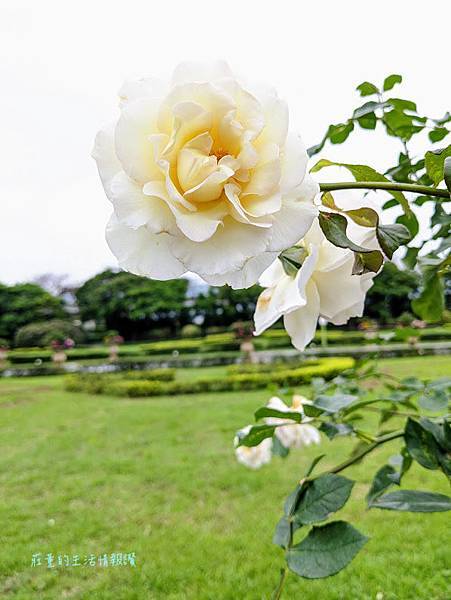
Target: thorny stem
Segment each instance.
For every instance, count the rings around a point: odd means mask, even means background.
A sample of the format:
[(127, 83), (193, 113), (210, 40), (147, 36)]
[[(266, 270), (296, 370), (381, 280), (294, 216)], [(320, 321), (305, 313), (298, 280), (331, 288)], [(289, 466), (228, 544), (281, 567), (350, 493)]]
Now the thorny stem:
[(379, 446), (387, 442), (404, 436), (404, 431), (397, 431), (385, 435), (378, 438), (375, 441), (364, 448), (358, 453), (356, 455), (352, 456), (345, 461), (334, 467), (316, 476), (314, 479), (322, 475), (329, 473), (339, 473), (358, 461)]
[(403, 183), (388, 182), (364, 182), (357, 181), (353, 182), (319, 183), (321, 192), (349, 189), (376, 189), (390, 191), (399, 191), (416, 193), (424, 195), (434, 196), (449, 199), (450, 197), (448, 190), (441, 188), (432, 188), (424, 185)]

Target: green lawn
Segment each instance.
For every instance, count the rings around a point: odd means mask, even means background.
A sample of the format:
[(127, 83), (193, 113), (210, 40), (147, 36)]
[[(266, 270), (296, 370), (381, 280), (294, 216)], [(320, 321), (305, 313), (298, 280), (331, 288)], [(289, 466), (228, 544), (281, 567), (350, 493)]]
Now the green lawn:
[[(60, 377), (0, 380), (1, 449), (0, 456), (0, 561), (2, 598), (29, 599), (125, 600), (146, 599), (182, 600), (267, 599), (278, 580), (278, 569), (283, 563), (282, 551), (271, 543), (272, 532), (285, 498), (318, 448), (294, 451), (284, 463), (279, 458), (255, 473), (236, 463), (231, 445), (235, 430), (251, 421), (252, 412), (269, 398), (266, 391), (134, 400), (63, 392)], [(395, 441), (346, 474), (359, 480), (349, 504), (339, 514), (372, 538), (350, 567), (335, 577), (319, 581), (300, 580), (290, 574), (284, 597), (288, 600), (423, 600), (445, 600), (451, 598), (449, 547), (449, 517), (444, 513), (421, 515), (365, 510), (364, 497), (376, 466), (396, 451), (399, 445)], [(80, 555), (135, 551), (138, 567), (73, 567), (54, 569), (30, 566), (32, 553)], [(406, 375), (436, 377), (450, 374), (451, 357), (430, 357), (380, 361), (388, 370)], [(416, 466), (405, 478), (403, 485), (447, 493), (450, 489), (444, 477)], [(323, 465), (339, 462), (352, 445), (349, 440), (331, 443), (325, 440), (320, 451), (328, 453)], [(183, 371), (182, 377), (206, 375), (207, 369)]]

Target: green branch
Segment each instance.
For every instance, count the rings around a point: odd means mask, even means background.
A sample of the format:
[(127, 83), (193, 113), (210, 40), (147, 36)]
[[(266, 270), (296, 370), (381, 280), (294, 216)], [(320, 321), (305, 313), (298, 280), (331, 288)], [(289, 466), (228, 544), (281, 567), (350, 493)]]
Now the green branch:
[(434, 188), (427, 186), (415, 184), (388, 182), (363, 182), (358, 181), (354, 182), (346, 182), (324, 183), (319, 183), (321, 192), (350, 189), (368, 189), (394, 191), (408, 192), (438, 197), (448, 199), (450, 199), (450, 194), (447, 189), (439, 188)]
[(404, 431), (396, 431), (377, 438), (374, 442), (370, 444), (361, 451), (355, 455), (351, 457), (342, 463), (316, 476), (314, 479), (322, 475), (330, 473), (339, 473), (360, 460), (379, 446), (387, 442), (404, 436)]

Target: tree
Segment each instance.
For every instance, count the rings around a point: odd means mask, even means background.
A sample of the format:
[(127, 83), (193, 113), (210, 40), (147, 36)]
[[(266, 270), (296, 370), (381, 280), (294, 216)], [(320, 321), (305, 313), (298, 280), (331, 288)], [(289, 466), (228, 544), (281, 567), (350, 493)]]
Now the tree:
[(46, 321), (50, 319), (63, 319), (67, 317), (61, 300), (53, 296), (38, 285), (29, 283), (7, 286), (0, 283), (0, 336), (9, 340), (13, 339), (16, 332), (19, 328), (34, 322), (39, 322)]
[(373, 285), (367, 293), (365, 304), (365, 316), (372, 318), (383, 324), (393, 321), (403, 313), (411, 311), (410, 303), (413, 295), (418, 290), (419, 282), (419, 277), (416, 272), (399, 269), (393, 262), (386, 262), (382, 271), (375, 277)]
[(186, 279), (180, 279), (172, 281), (162, 281), (152, 280), (124, 272), (115, 272), (111, 270), (106, 270), (85, 282), (76, 293), (82, 320), (95, 320), (98, 325), (103, 325), (106, 329), (117, 330), (125, 339), (135, 339), (144, 337), (146, 333), (156, 327), (169, 326), (174, 334), (179, 327), (188, 283)]
[(192, 311), (192, 316), (197, 315), (202, 315), (204, 319), (203, 327), (216, 326), (227, 326), (238, 320), (251, 321), (253, 317), (258, 296), (262, 290), (261, 286), (255, 285), (249, 288), (235, 290), (228, 286), (219, 287), (211, 287), (206, 294), (200, 294), (196, 299)]

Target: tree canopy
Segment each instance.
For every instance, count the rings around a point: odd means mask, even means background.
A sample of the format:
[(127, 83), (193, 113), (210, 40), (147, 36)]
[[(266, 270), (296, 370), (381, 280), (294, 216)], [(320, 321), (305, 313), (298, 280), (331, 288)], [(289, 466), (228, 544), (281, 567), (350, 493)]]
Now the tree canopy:
[(111, 270), (106, 270), (85, 282), (76, 293), (82, 320), (95, 320), (97, 324), (108, 329), (116, 330), (127, 339), (133, 339), (142, 337), (155, 327), (170, 326), (174, 333), (179, 324), (183, 309), (188, 282), (186, 279), (167, 281), (152, 280), (124, 272), (115, 272)]
[(418, 289), (419, 283), (419, 276), (415, 271), (401, 270), (393, 262), (386, 262), (381, 272), (375, 277), (373, 285), (367, 293), (365, 304), (365, 316), (376, 319), (379, 323), (384, 324), (392, 321), (405, 312), (409, 312), (411, 309), (410, 305), (412, 297)]
[(34, 322), (40, 322), (52, 319), (64, 318), (67, 316), (64, 310), (62, 301), (43, 289), (39, 285), (30, 283), (25, 283), (8, 286), (0, 283), (0, 337), (10, 340), (14, 338), (15, 333), (19, 328)]

